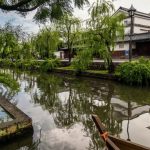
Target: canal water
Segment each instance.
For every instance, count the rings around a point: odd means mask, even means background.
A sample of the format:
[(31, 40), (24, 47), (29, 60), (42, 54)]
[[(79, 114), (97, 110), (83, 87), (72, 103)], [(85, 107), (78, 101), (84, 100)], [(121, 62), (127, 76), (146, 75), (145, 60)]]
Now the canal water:
[(10, 116), (12, 115), (9, 115), (0, 105), (0, 124), (3, 123), (10, 121), (12, 121), (14, 119)]
[(3, 72), (11, 74), (13, 78), (19, 82), (20, 86), (19, 91), (15, 92), (0, 83), (0, 94), (7, 98), (15, 105), (32, 118), (34, 131), (33, 134), (24, 136), (6, 144), (2, 144), (0, 150), (96, 150), (103, 149), (104, 143), (99, 138), (98, 133), (91, 118), (91, 114), (96, 114), (101, 118), (102, 122), (106, 125), (109, 132), (113, 135), (124, 139), (128, 139), (134, 142), (150, 147), (150, 88), (139, 88), (122, 85), (116, 82), (90, 78), (76, 77), (66, 76), (58, 74), (27, 73), (10, 70), (0, 70)]

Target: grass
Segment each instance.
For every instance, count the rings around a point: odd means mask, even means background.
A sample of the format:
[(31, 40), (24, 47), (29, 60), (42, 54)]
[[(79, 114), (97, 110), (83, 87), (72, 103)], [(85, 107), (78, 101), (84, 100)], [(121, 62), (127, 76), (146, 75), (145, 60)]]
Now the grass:
[[(108, 71), (109, 70), (86, 70), (85, 72), (91, 73), (100, 74), (101, 76), (101, 74), (105, 75), (109, 74)], [(56, 69), (58, 69), (68, 71), (66, 70), (70, 71), (74, 71), (76, 70), (72, 67), (74, 66), (68, 66), (66, 67), (60, 67)], [(114, 75), (119, 75), (119, 73), (117, 72), (115, 72)]]
[(108, 74), (108, 71), (106, 70), (87, 70), (86, 72), (99, 74), (104, 74), (104, 75)]
[(72, 67), (74, 66), (68, 66), (66, 67), (57, 67), (57, 69), (64, 70), (73, 70), (71, 71), (76, 70)]

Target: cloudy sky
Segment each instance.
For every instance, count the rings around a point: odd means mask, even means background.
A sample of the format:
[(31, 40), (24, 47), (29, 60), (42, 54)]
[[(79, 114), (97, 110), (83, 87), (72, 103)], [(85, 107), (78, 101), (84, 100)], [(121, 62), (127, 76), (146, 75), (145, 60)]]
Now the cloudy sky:
[[(18, 24), (23, 26), (24, 30), (30, 33), (31, 32), (36, 33), (38, 31), (39, 27), (39, 26), (32, 21), (32, 19), (34, 15), (35, 12), (32, 12), (27, 15), (26, 18), (22, 17), (14, 12), (6, 13), (4, 13), (0, 11), (0, 25), (4, 25), (7, 21), (11, 21), (14, 25), (18, 25)], [(116, 9), (117, 9), (121, 6), (128, 8), (133, 4), (135, 8), (139, 11), (145, 12), (146, 13), (150, 13), (150, 0), (113, 0), (113, 1), (115, 8)], [(89, 6), (85, 6), (82, 10), (75, 9), (74, 13), (76, 17), (80, 17), (79, 18), (84, 20), (85, 19), (88, 17), (88, 11), (87, 13), (88, 7)], [(89, 0), (92, 4), (95, 0)]]

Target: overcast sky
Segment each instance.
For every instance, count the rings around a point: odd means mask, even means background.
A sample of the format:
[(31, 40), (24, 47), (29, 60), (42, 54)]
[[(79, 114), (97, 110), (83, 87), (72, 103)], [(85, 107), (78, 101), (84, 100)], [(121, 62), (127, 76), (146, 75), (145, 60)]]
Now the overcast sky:
[[(18, 15), (14, 12), (8, 13), (4, 13), (0, 11), (0, 25), (4, 25), (7, 21), (11, 20), (14, 25), (23, 25), (24, 30), (28, 32), (32, 32), (36, 33), (38, 31), (39, 27), (39, 26), (32, 21), (32, 20), (34, 13), (35, 12), (30, 13), (24, 18), (19, 15)], [(150, 13), (150, 0), (113, 0), (113, 2), (116, 10), (117, 9), (120, 7), (120, 6), (128, 8), (133, 4), (134, 7), (139, 11), (145, 12), (146, 13)], [(74, 13), (76, 17), (80, 17), (79, 18), (84, 20), (85, 19), (88, 17), (88, 11), (87, 13), (88, 7), (86, 6), (84, 6), (83, 10), (81, 10), (75, 9)], [(95, 0), (89, 0), (92, 4)]]

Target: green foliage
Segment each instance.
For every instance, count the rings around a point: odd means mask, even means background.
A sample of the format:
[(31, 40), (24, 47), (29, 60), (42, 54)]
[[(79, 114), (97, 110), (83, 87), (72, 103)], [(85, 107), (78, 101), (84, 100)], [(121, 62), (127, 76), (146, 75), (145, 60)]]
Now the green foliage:
[(58, 59), (47, 59), (49, 60), (45, 60), (44, 63), (43, 61), (40, 67), (42, 71), (48, 72), (46, 71), (51, 71), (57, 67), (58, 67), (60, 63)]
[(144, 60), (143, 58), (138, 61), (134, 62), (127, 62), (120, 65), (117, 69), (117, 70), (119, 73), (121, 80), (126, 83), (132, 85), (150, 85), (150, 61), (146, 60)]
[(0, 66), (3, 67), (11, 67), (13, 64), (13, 62), (9, 59), (0, 59)]
[(91, 17), (87, 24), (87, 29), (83, 34), (83, 45), (84, 45), (82, 50), (90, 49), (91, 51), (91, 55), (94, 57), (95, 54), (99, 57), (104, 59), (106, 66), (108, 69), (112, 69), (108, 66), (112, 66), (112, 51), (114, 50), (116, 39), (117, 41), (118, 36), (123, 37), (124, 33), (124, 27), (122, 21), (124, 19), (124, 15), (122, 14), (112, 16), (113, 10), (114, 10), (113, 7), (112, 3), (105, 0), (101, 0), (103, 1), (98, 1), (92, 5), (90, 12), (91, 13)]
[[(25, 49), (22, 46), (22, 41), (25, 41), (26, 35), (25, 31), (24, 33), (21, 26), (20, 25), (16, 26), (14, 26), (10, 23), (12, 22), (8, 22), (3, 26), (5, 27), (0, 27), (0, 32), (1, 30), (0, 35), (0, 56), (3, 60), (5, 58), (13, 60), (16, 59), (20, 59), (20, 58), (22, 55), (22, 48)], [(27, 54), (28, 53), (24, 54), (27, 55)]]
[(42, 59), (54, 58), (54, 56), (55, 58), (54, 53), (57, 49), (60, 42), (59, 33), (57, 31), (50, 28), (45, 28), (41, 30), (40, 31), (37, 36), (32, 37), (35, 39), (32, 40), (34, 49), (38, 52), (39, 58)]
[(77, 45), (75, 44), (77, 40), (80, 40), (78, 39), (80, 32), (80, 20), (77, 18), (69, 14), (65, 14), (58, 22), (57, 20), (56, 27), (57, 25), (57, 30), (59, 30), (61, 38), (62, 38), (64, 45), (65, 48), (66, 46), (69, 51), (69, 61), (71, 61), (71, 59), (73, 48)]
[(34, 57), (36, 53), (36, 51), (33, 51), (32, 46), (32, 44), (30, 40), (29, 41), (23, 42), (21, 44), (21, 50), (20, 57), (23, 59), (32, 59), (33, 57), (32, 53), (34, 53)]
[(16, 60), (18, 61), (14, 62), (14, 66), (17, 68), (28, 70), (37, 70), (41, 67), (39, 67), (41, 62), (40, 62), (36, 60)]
[(12, 91), (13, 90), (17, 91), (19, 89), (19, 85), (18, 82), (13, 79), (12, 78), (9, 74), (0, 73), (0, 83), (2, 83), (9, 87), (9, 89), (10, 87)]
[(86, 72), (98, 74), (102, 75), (100, 74), (107, 75), (108, 75), (108, 71), (106, 70), (87, 70)]
[(41, 70), (46, 72), (47, 71), (51, 71), (55, 68), (59, 66), (60, 62), (58, 59), (48, 59), (44, 61), (30, 60), (18, 60), (14, 61), (14, 62), (8, 59), (4, 60), (5, 59), (1, 59), (0, 62), (0, 66), (3, 67), (7, 67), (11, 68), (9, 67), (17, 68), (25, 70)]
[(47, 27), (40, 30), (38, 34), (33, 36), (34, 35), (31, 36), (23, 32), (21, 27), (19, 26), (14, 26), (10, 23), (6, 23), (4, 27), (0, 29), (3, 32), (0, 32), (0, 58), (5, 59), (18, 60), (23, 59), (27, 60), (32, 59), (41, 59), (54, 58), (54, 51), (56, 51), (60, 42), (60, 39), (59, 34), (57, 31)]
[(34, 69), (35, 70), (39, 68), (41, 62), (40, 62), (36, 60), (19, 60), (13, 61), (9, 59), (1, 59), (0, 62), (0, 66), (3, 67), (13, 67), (23, 69), (28, 69), (29, 70)]
[(0, 0), (0, 9), (7, 11), (17, 11), (21, 13), (22, 15), (26, 15), (27, 13), (27, 12), (31, 11), (36, 10), (35, 13), (34, 20), (41, 23), (45, 23), (45, 22), (50, 20), (59, 19), (63, 14), (67, 12), (72, 13), (74, 7), (82, 8), (83, 5), (89, 2), (87, 1), (89, 0), (72, 0), (74, 1), (68, 0), (8, 0), (10, 1), (4, 0)]
[(77, 55), (74, 59), (72, 64), (74, 69), (76, 70), (76, 72), (80, 73), (82, 71), (86, 71), (84, 70), (88, 69), (89, 65), (91, 64), (92, 58), (91, 52), (87, 49), (88, 50), (83, 51), (79, 51)]

